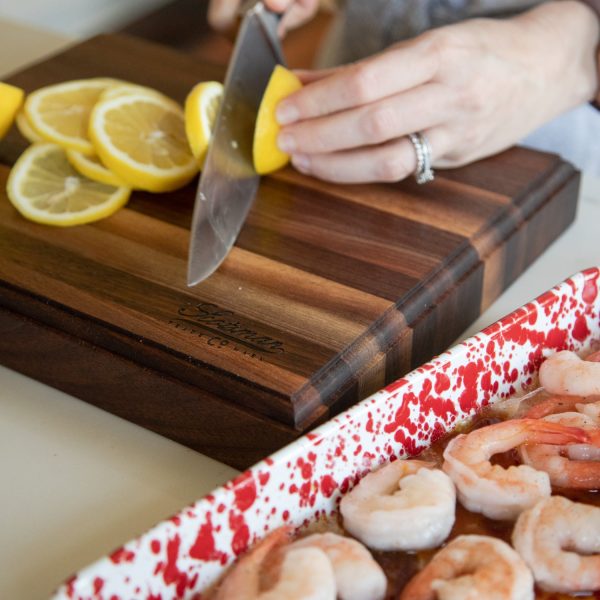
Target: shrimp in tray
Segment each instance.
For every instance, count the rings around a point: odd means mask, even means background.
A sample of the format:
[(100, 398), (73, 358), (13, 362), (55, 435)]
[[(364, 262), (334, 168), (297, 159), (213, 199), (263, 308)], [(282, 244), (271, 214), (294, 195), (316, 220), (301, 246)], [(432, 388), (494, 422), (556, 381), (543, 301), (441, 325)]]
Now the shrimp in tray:
[(334, 533), (316, 533), (300, 539), (289, 546), (291, 550), (299, 548), (317, 548), (323, 551), (330, 560), (335, 576), (337, 591), (337, 597), (341, 600), (381, 600), (385, 595), (387, 587), (387, 579), (382, 569), (372, 557), (369, 551), (359, 542), (351, 538), (338, 535)]
[(536, 443), (565, 445), (575, 443), (588, 443), (591, 437), (582, 429), (535, 419), (514, 419), (485, 427), (453, 438), (448, 444), (444, 452), (443, 470), (448, 474), (456, 486), (459, 499), (465, 508), (493, 519), (513, 520), (523, 511), (551, 493), (550, 480), (548, 474), (526, 465), (511, 466), (507, 468), (489, 461), (493, 455), (506, 452), (526, 443)]
[[(316, 547), (298, 548), (284, 552), (289, 543), (290, 529), (284, 528), (275, 531), (265, 538), (238, 560), (217, 589), (213, 600), (336, 600), (336, 588), (333, 568), (324, 551)], [(265, 570), (271, 573), (276, 570), (278, 575), (264, 591), (261, 576)]]
[(530, 509), (522, 513), (516, 522), (512, 537), (513, 545), (529, 566), (539, 587), (548, 591), (565, 593), (590, 592), (600, 590), (600, 508), (572, 501), (560, 496), (553, 496), (540, 502)]
[(590, 411), (596, 414), (596, 419), (600, 418), (600, 396), (595, 395), (583, 397), (579, 396), (551, 395), (529, 409), (522, 415), (525, 418), (543, 418), (550, 415), (573, 411), (581, 412), (586, 414)]
[[(542, 444), (527, 444), (520, 446), (519, 453), (524, 463), (549, 475), (551, 485), (562, 488), (591, 490), (600, 489), (600, 448), (596, 440), (594, 444), (574, 444), (566, 446)], [(543, 417), (544, 421), (580, 428), (591, 434), (592, 438), (597, 440), (599, 430), (597, 422), (588, 416), (578, 412), (566, 412)]]
[(332, 533), (310, 535), (294, 542), (290, 540), (291, 529), (283, 528), (275, 531), (255, 546), (234, 565), (217, 590), (214, 600), (336, 600), (382, 600), (386, 594), (387, 582), (385, 574), (366, 548), (359, 541)]
[(573, 352), (565, 350), (550, 356), (541, 364), (539, 372), (540, 383), (549, 393), (576, 396), (585, 396), (600, 395), (600, 364), (596, 354), (591, 355), (586, 361)]
[(419, 460), (396, 460), (367, 475), (341, 500), (340, 509), (345, 529), (369, 547), (374, 549), (387, 551), (394, 550), (414, 551), (436, 547), (446, 539), (452, 528), (455, 518), (456, 493), (453, 483), (446, 474), (429, 463)]
[(434, 556), (427, 566), (410, 581), (404, 589), (398, 600), (534, 600), (534, 583), (532, 574), (522, 558), (506, 542), (492, 537), (477, 535), (463, 535), (454, 539)]

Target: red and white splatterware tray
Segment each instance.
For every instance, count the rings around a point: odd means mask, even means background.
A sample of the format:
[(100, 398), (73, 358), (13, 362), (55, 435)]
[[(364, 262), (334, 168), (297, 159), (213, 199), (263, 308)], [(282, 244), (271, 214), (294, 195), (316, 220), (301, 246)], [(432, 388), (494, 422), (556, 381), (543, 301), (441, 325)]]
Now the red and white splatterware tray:
[(333, 513), (341, 495), (365, 473), (391, 457), (413, 455), (484, 405), (519, 392), (531, 384), (541, 361), (546, 354), (563, 349), (582, 351), (592, 349), (600, 338), (600, 269), (596, 267), (581, 272), (469, 339), (426, 364), (253, 467), (234, 480), (67, 580), (56, 593), (55, 599), (109, 599), (113, 600), (191, 598), (198, 599), (234, 559), (259, 537), (283, 524), (301, 525), (321, 515)]

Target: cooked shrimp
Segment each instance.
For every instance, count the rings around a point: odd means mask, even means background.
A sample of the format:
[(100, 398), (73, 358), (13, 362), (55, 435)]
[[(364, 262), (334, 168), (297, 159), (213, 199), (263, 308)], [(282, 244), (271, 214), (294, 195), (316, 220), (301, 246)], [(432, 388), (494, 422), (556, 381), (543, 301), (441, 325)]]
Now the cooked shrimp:
[(589, 436), (583, 430), (541, 420), (529, 419), (516, 419), (499, 423), (475, 430), (466, 435), (459, 435), (450, 441), (444, 452), (443, 470), (450, 476), (457, 488), (459, 500), (468, 509), (494, 519), (515, 519), (521, 511), (531, 506), (544, 497), (549, 496), (551, 492), (549, 476), (526, 465), (512, 466), (506, 469), (499, 465), (492, 465), (489, 460), (493, 455), (511, 450), (525, 443), (568, 444), (578, 442), (589, 442)]
[(585, 359), (586, 361), (595, 362), (600, 362), (600, 350), (596, 350), (596, 351), (586, 356)]
[(325, 552), (332, 565), (336, 583), (338, 597), (342, 600), (381, 600), (385, 596), (387, 585), (387, 579), (382, 569), (373, 558), (368, 550), (357, 540), (331, 533), (313, 534), (291, 544), (290, 549), (315, 547)]
[[(526, 444), (519, 447), (520, 456), (524, 463), (538, 470), (548, 473), (552, 485), (565, 488), (582, 489), (600, 489), (600, 447), (588, 444), (575, 444), (567, 446), (540, 444)], [(565, 412), (544, 417), (544, 421), (551, 422), (573, 427), (578, 427), (586, 431), (598, 431), (597, 423), (585, 415), (578, 412)]]
[(289, 529), (284, 528), (277, 530), (260, 542), (246, 554), (238, 560), (217, 590), (214, 600), (335, 600), (336, 596), (335, 579), (331, 563), (326, 554), (317, 547), (298, 548), (287, 551), (283, 556), (276, 581), (268, 590), (261, 591), (261, 571), (267, 563), (274, 560), (281, 549), (289, 540)]
[(531, 572), (523, 560), (507, 543), (492, 537), (476, 535), (464, 535), (456, 538), (436, 554), (425, 568), (412, 579), (404, 589), (399, 600), (500, 600), (534, 600), (534, 582)]
[(549, 392), (554, 394), (582, 396), (600, 395), (600, 362), (588, 360), (583, 360), (572, 351), (561, 351), (547, 358), (541, 365), (539, 372), (540, 384)]
[(559, 495), (545, 499), (521, 514), (515, 525), (512, 537), (513, 545), (532, 570), (537, 583), (543, 590), (568, 593), (577, 592), (589, 592), (600, 589), (600, 508), (571, 501)]
[(340, 508), (345, 529), (372, 549), (384, 550), (416, 550), (436, 547), (447, 538), (454, 523), (456, 495), (453, 483), (448, 476), (439, 469), (430, 468), (433, 464), (418, 460), (397, 460), (365, 476), (354, 489), (342, 498)]
[(592, 419), (596, 424), (600, 426), (600, 399), (597, 399), (599, 397), (591, 397), (598, 400), (597, 401), (581, 403), (576, 404), (576, 410)]
[(567, 412), (573, 410), (581, 412), (578, 406), (583, 406), (589, 403), (596, 403), (600, 401), (600, 397), (595, 395), (584, 397), (580, 396), (552, 395), (529, 409), (523, 416), (525, 418), (531, 418), (538, 419), (549, 415)]

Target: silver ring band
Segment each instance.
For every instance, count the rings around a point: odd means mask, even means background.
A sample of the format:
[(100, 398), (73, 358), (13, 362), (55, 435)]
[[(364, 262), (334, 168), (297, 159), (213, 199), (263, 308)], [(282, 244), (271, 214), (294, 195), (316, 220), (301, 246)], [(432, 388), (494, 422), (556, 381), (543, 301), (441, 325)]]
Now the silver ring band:
[(416, 132), (408, 136), (415, 150), (417, 161), (417, 166), (415, 172), (415, 178), (418, 184), (423, 184), (432, 181), (434, 178), (434, 172), (431, 166), (431, 148), (427, 138), (422, 132)]

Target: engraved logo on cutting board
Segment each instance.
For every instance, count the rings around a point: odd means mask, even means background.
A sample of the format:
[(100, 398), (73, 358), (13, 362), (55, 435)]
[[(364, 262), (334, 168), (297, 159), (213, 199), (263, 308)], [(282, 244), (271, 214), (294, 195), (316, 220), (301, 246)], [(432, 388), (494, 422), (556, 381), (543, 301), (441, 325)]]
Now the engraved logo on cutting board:
[(178, 317), (170, 320), (169, 324), (179, 329), (198, 336), (213, 348), (231, 350), (263, 360), (261, 355), (283, 354), (285, 351), (283, 342), (269, 336), (260, 333), (242, 323), (233, 311), (223, 309), (214, 303), (200, 303), (186, 303), (178, 309)]

